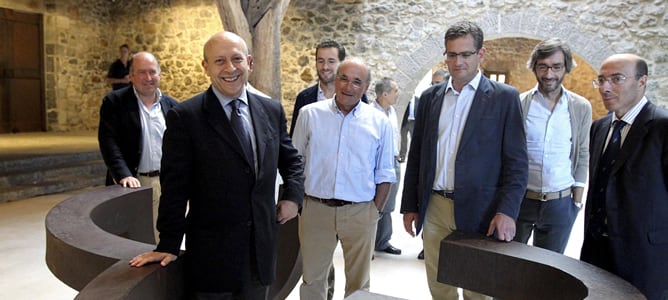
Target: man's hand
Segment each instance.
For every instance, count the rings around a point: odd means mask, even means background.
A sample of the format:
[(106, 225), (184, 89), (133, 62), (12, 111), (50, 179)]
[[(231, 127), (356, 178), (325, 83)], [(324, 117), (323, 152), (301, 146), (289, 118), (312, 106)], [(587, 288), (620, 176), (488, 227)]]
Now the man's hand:
[(137, 178), (130, 176), (129, 176), (120, 180), (119, 184), (123, 187), (136, 188), (142, 187), (140, 182)]
[(408, 212), (403, 215), (403, 219), (405, 231), (413, 237), (415, 237), (414, 226), (417, 225), (419, 214), (414, 212)]
[(277, 209), (277, 223), (284, 224), (290, 220), (297, 216), (298, 210), (298, 206), (296, 202), (287, 200), (282, 200), (278, 202)]
[(492, 220), (488, 229), (487, 236), (493, 236), (495, 229), (497, 233), (497, 239), (503, 241), (509, 242), (513, 240), (516, 232), (516, 227), (515, 220), (506, 215), (501, 213), (497, 213)]
[(155, 262), (159, 262), (163, 267), (166, 266), (173, 261), (177, 259), (177, 256), (170, 253), (158, 252), (152, 251), (154, 252), (146, 252), (138, 255), (133, 258), (129, 261), (129, 265), (133, 267), (140, 267), (146, 264)]

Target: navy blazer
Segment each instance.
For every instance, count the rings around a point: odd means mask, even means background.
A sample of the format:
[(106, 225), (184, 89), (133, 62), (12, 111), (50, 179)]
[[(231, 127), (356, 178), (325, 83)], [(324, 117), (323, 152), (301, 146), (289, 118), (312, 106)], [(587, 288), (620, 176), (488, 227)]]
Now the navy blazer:
[[(305, 89), (300, 92), (297, 97), (294, 105), (293, 112), (289, 134), (291, 136), (293, 135), (294, 129), (296, 122), (300, 109), (304, 106), (312, 103), (317, 102), (318, 92), (318, 82), (315, 85)], [(361, 100), (361, 101), (365, 103), (369, 103), (366, 94), (363, 94)]]
[[(283, 199), (295, 201), (300, 206), (303, 200), (304, 189), (303, 162), (287, 133), (285, 115), (280, 102), (248, 92), (248, 102), (256, 139), (257, 172), (247, 159), (220, 102), (210, 86), (208, 90), (182, 103), (167, 114), (167, 129), (164, 136), (161, 181), (162, 190), (157, 227), (160, 232), (160, 241), (156, 251), (178, 254), (184, 232), (186, 236), (186, 250), (184, 256), (184, 271), (188, 286), (197, 292), (227, 292), (239, 290), (250, 267), (250, 255), (255, 255), (260, 282), (266, 286), (274, 282), (278, 233), (275, 196), (276, 177), (278, 169), (284, 182)], [(189, 206), (188, 216), (184, 216), (187, 202)]]
[[(100, 111), (100, 118), (98, 132), (98, 141), (102, 156), (108, 169), (106, 185), (112, 185), (124, 178), (130, 176), (137, 177), (137, 170), (142, 153), (142, 130), (138, 100), (131, 85), (130, 86), (111, 92), (104, 97)], [(169, 110), (178, 104), (177, 100), (163, 93), (160, 102), (162, 111), (165, 116)]]
[[(606, 200), (607, 226), (616, 274), (633, 284), (649, 299), (667, 299), (668, 293), (668, 111), (648, 102), (642, 109), (634, 121), (623, 143), (619, 157), (615, 162), (607, 185)], [(597, 169), (612, 121), (613, 115), (609, 114), (592, 124), (590, 135), (590, 182), (596, 182)], [(587, 244), (591, 238), (588, 231), (593, 212), (590, 204), (595, 193), (589, 190), (585, 212), (585, 239), (583, 244)], [(589, 257), (582, 255), (581, 260), (589, 262)]]
[[(494, 82), (482, 76), (473, 100), (460, 142), (455, 162), (454, 195), (454, 207), (457, 230), (468, 232), (486, 233), (492, 219), (496, 213), (502, 213), (516, 220), (526, 188), (528, 177), (528, 162), (524, 127), (520, 109), (519, 94), (516, 89), (501, 83)], [(419, 212), (419, 217), (416, 227), (418, 234), (425, 217), (434, 182), (437, 158), (438, 127), (447, 81), (430, 87), (421, 96), (414, 130), (406, 168), (401, 212)]]

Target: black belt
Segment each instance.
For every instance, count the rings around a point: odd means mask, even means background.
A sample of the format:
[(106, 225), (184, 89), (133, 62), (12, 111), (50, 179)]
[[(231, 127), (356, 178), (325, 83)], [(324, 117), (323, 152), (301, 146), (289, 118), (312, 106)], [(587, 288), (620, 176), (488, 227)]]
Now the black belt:
[(432, 192), (442, 196), (445, 198), (452, 199), (454, 199), (454, 191), (450, 190), (432, 190)]
[(139, 176), (150, 177), (156, 177), (160, 175), (160, 171), (158, 170), (154, 170), (156, 171), (150, 171), (146, 173), (137, 172)]
[(339, 207), (352, 204), (355, 204), (356, 202), (349, 201), (337, 199), (324, 199), (308, 195), (305, 195), (313, 200), (314, 200), (331, 207)]

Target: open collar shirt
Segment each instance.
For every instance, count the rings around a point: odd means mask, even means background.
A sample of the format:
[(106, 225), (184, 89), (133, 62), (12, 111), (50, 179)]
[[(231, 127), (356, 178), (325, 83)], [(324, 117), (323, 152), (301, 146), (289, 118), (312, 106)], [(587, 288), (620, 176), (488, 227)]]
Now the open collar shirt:
[(452, 82), (452, 76), (448, 81), (439, 120), (438, 129), (438, 134), (436, 176), (433, 185), (433, 190), (454, 190), (455, 161), (460, 141), (474, 97), (482, 76), (479, 70), (475, 77), (462, 88), (461, 92), (457, 92), (453, 87)]
[(575, 182), (571, 170), (572, 163), (570, 158), (571, 150), (571, 119), (568, 106), (567, 94), (564, 90), (554, 107), (552, 102), (544, 97), (536, 88), (532, 96), (533, 105), (530, 105), (526, 121), (527, 145), (529, 164), (528, 182), (527, 189), (536, 192), (557, 192), (573, 186)]
[(305, 192), (309, 195), (325, 199), (337, 199), (355, 202), (373, 201), (377, 183), (392, 183), (396, 181), (392, 140), (392, 129), (388, 118), (368, 104), (360, 101), (346, 116), (341, 112), (333, 99), (316, 102), (303, 107), (300, 111), (293, 136), (293, 144), (305, 160)]
[(162, 141), (166, 125), (164, 115), (162, 111), (160, 101), (163, 95), (158, 88), (155, 96), (157, 101), (147, 108), (143, 103), (137, 92), (133, 87), (134, 93), (137, 99), (137, 103), (139, 107), (139, 111), (142, 133), (142, 149), (138, 167), (138, 173), (147, 173), (160, 170), (160, 161), (162, 157)]

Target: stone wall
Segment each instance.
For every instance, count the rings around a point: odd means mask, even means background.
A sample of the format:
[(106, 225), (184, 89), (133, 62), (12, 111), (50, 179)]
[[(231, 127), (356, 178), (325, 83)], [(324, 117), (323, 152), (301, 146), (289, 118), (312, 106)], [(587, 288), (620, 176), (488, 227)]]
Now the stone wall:
[[(442, 61), (444, 31), (455, 21), (466, 19), (478, 22), (485, 32), (489, 55), (482, 67), (494, 71), (509, 71), (509, 83), (522, 90), (534, 85), (536, 79), (524, 67), (530, 51), (539, 40), (550, 37), (559, 37), (569, 42), (577, 56), (579, 67), (566, 77), (565, 86), (592, 99), (596, 117), (605, 113), (598, 95), (589, 88), (603, 59), (613, 53), (634, 52), (645, 57), (650, 64), (650, 77), (648, 93), (653, 101), (663, 105), (668, 104), (668, 94), (657, 92), (668, 89), (668, 18), (665, 0), (615, 0), (600, 2), (577, 0), (522, 1), (518, 0), (389, 1), (379, 0), (354, 1), (312, 0), (291, 0), (282, 25), (281, 58), (283, 103), (288, 116), (292, 115), (293, 102), (299, 91), (315, 83), (314, 46), (323, 39), (335, 39), (345, 45), (350, 55), (359, 56), (368, 60), (375, 78), (390, 76), (397, 80), (402, 91), (397, 109), (401, 114), (420, 79)], [(201, 69), (202, 45), (211, 34), (222, 29), (222, 24), (214, 1), (200, 0), (97, 0), (0, 0), (0, 7), (44, 14), (47, 128), (51, 131), (97, 130), (100, 101), (110, 89), (105, 80), (108, 65), (118, 56), (118, 45), (128, 43), (133, 51), (146, 50), (154, 53), (162, 63), (162, 90), (182, 101), (208, 87), (208, 80)], [(372, 82), (369, 97), (374, 99)]]
[[(284, 21), (282, 38), (283, 98), (287, 113), (291, 115), (292, 102), (300, 90), (315, 83), (314, 46), (323, 39), (334, 39), (344, 44), (350, 53), (368, 60), (375, 78), (390, 76), (397, 80), (402, 91), (397, 110), (403, 113), (406, 104), (419, 80), (441, 60), (444, 49), (443, 34), (449, 25), (460, 20), (470, 20), (479, 23), (485, 32), (486, 43), (491, 45), (494, 40), (515, 44), (515, 38), (530, 38), (534, 44), (514, 55), (520, 65), (511, 68), (513, 72), (522, 70), (532, 47), (540, 40), (551, 37), (558, 37), (567, 41), (578, 56), (580, 66), (574, 70), (591, 68), (581, 77), (571, 73), (565, 82), (586, 91), (602, 61), (612, 53), (633, 52), (645, 57), (650, 65), (649, 95), (653, 101), (665, 106), (668, 102), (668, 94), (658, 92), (668, 88), (668, 26), (667, 2), (662, 0), (615, 0), (600, 2), (581, 0), (560, 0), (538, 1), (503, 0), (491, 1), (476, 0), (424, 1), (403, 0), (399, 1), (370, 0), (356, 4), (333, 3), (329, 1), (292, 0)], [(600, 97), (595, 93), (589, 99), (594, 100), (595, 115), (602, 115)], [(508, 54), (500, 58), (505, 61), (511, 58)], [(519, 86), (512, 78), (516, 78), (513, 73), (510, 83)], [(530, 81), (536, 83), (529, 72)]]
[(109, 65), (118, 57), (118, 46), (127, 42), (133, 52), (145, 50), (154, 53), (160, 62), (162, 69), (161, 90), (180, 100), (190, 97), (208, 87), (208, 80), (203, 71), (201, 65), (203, 43), (213, 33), (223, 29), (215, 3), (205, 0), (97, 1), (75, 0), (0, 0), (0, 7), (44, 15), (44, 32), (47, 127), (49, 131), (75, 131), (98, 130), (100, 100), (111, 90), (105, 80)]

